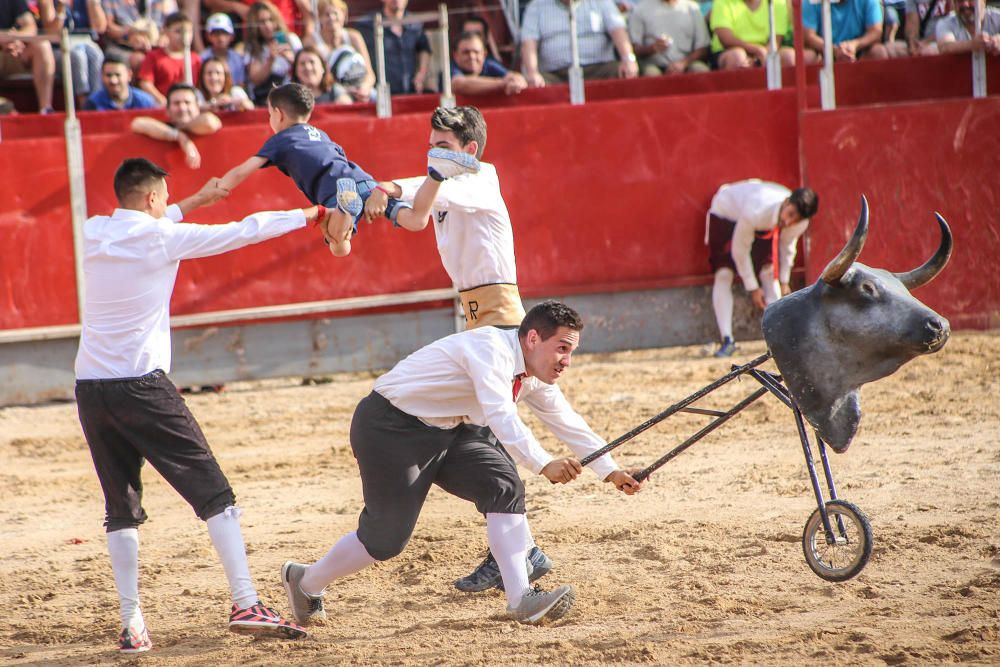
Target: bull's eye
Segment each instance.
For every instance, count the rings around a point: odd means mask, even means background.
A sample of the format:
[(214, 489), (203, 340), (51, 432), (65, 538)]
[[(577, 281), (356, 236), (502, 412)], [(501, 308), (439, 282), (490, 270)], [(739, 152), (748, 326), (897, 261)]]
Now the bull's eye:
[(879, 291), (875, 283), (869, 280), (864, 280), (860, 285), (860, 289), (862, 293), (867, 297), (872, 298), (877, 298), (879, 295)]

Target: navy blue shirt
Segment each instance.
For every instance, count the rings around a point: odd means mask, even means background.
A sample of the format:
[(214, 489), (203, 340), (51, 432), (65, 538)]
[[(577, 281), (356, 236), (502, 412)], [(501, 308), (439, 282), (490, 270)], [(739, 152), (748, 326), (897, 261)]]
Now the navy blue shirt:
[(123, 104), (119, 106), (113, 101), (105, 88), (101, 88), (90, 95), (84, 105), (84, 110), (94, 110), (103, 111), (127, 109), (145, 109), (156, 108), (157, 104), (153, 97), (144, 91), (130, 86), (128, 96)]
[(266, 141), (256, 155), (269, 161), (263, 166), (275, 166), (283, 173), (290, 177), (312, 204), (336, 206), (337, 178), (350, 178), (357, 182), (375, 180), (355, 163), (348, 160), (342, 147), (332, 141), (326, 133), (308, 124), (297, 124), (274, 135)]
[[(385, 77), (392, 95), (415, 93), (413, 82), (417, 67), (417, 54), (421, 52), (432, 52), (429, 41), (420, 23), (403, 25), (402, 35), (397, 35), (386, 26), (384, 33), (385, 63), (386, 70)], [(370, 54), (375, 54), (374, 31), (374, 13), (358, 23), (357, 28), (362, 33)], [(377, 65), (373, 57), (373, 66)]]

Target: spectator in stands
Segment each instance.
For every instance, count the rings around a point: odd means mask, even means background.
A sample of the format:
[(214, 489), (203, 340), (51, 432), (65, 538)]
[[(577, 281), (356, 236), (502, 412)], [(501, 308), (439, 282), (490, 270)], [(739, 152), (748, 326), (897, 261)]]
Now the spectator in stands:
[[(888, 49), (882, 42), (883, 16), (880, 0), (843, 0), (831, 4), (831, 23), (834, 61), (855, 61), (862, 58), (873, 59), (886, 59), (889, 55)], [(805, 2), (802, 6), (805, 47), (817, 53), (817, 59), (821, 59), (824, 50), (825, 36), (821, 34), (822, 28), (821, 9), (822, 5)]]
[(177, 12), (167, 17), (164, 24), (163, 33), (165, 40), (164, 46), (153, 48), (144, 59), (138, 74), (138, 86), (151, 95), (162, 105), (166, 102), (166, 92), (177, 83), (191, 84), (199, 78), (201, 60), (197, 53), (190, 52), (191, 68), (191, 80), (187, 80), (185, 68), (185, 47), (190, 48), (193, 31), (192, 21), (184, 14)]
[[(933, 55), (939, 53), (935, 39), (935, 27), (938, 21), (951, 11), (951, 0), (906, 0), (903, 24), (904, 35), (905, 41), (896, 41), (886, 38), (890, 57), (898, 57), (922, 55)], [(887, 26), (890, 20), (890, 5), (885, 6), (885, 19)]]
[(335, 85), (333, 77), (327, 68), (324, 60), (318, 51), (313, 47), (305, 46), (296, 54), (292, 70), (292, 82), (303, 85), (312, 93), (315, 103), (330, 103), (351, 104), (353, 100), (344, 88)]
[[(1000, 56), (1000, 9), (986, 6), (985, 0), (954, 0), (956, 9), (953, 13), (939, 21), (936, 27), (936, 38), (940, 53), (957, 53), (975, 51), (984, 51), (993, 56)], [(977, 28), (975, 18), (975, 2), (979, 3), (981, 15), (981, 24)]]
[[(78, 107), (82, 106), (90, 94), (99, 89), (101, 76), (101, 65), (104, 59), (104, 53), (90, 36), (90, 18), (85, 7), (73, 7), (79, 4), (79, 0), (38, 0), (39, 17), (45, 33), (58, 37), (64, 27), (72, 33), (70, 56), (70, 64), (74, 95)], [(54, 43), (53, 48), (55, 61), (60, 59), (60, 46)], [(88, 0), (83, 0), (85, 6)], [(78, 24), (78, 19), (84, 23)]]
[(131, 128), (133, 132), (158, 140), (178, 143), (185, 155), (185, 162), (192, 169), (199, 169), (201, 161), (200, 153), (189, 135), (203, 136), (217, 132), (222, 126), (220, 119), (213, 113), (199, 110), (196, 88), (186, 84), (175, 84), (167, 93), (167, 123), (151, 117), (139, 116), (132, 121)]
[[(427, 76), (430, 62), (431, 46), (421, 24), (417, 23), (404, 24), (402, 21), (406, 15), (407, 0), (383, 0), (382, 14), (384, 23), (385, 77), (392, 95), (411, 94), (422, 94), (427, 87)], [(365, 40), (369, 53), (375, 53), (374, 28), (374, 13), (359, 23), (359, 29)]]
[(488, 22), (481, 16), (477, 15), (473, 15), (462, 18), (458, 35), (468, 32), (480, 33), (487, 48), (486, 62), (487, 66), (492, 62), (499, 64), (503, 64), (497, 44), (490, 30)]
[(362, 35), (358, 30), (346, 27), (348, 16), (348, 9), (344, 0), (320, 0), (317, 4), (318, 28), (303, 39), (304, 44), (314, 46), (325, 60), (336, 82), (345, 88), (351, 95), (354, 101), (364, 103), (373, 101), (373, 91), (376, 78), (372, 66), (369, 52)]
[(110, 55), (119, 55), (127, 58), (133, 73), (137, 74), (147, 54), (160, 43), (160, 32), (158, 26), (150, 19), (143, 17), (135, 21), (129, 28), (127, 36), (126, 48), (120, 48), (114, 44), (106, 48), (106, 53)]
[(489, 60), (482, 35), (478, 32), (466, 32), (459, 36), (452, 54), (451, 72), (453, 93), (465, 95), (490, 94), (501, 94), (512, 95), (517, 94), (527, 88), (527, 82), (520, 73), (509, 71), (495, 60)]
[[(0, 44), (0, 80), (14, 75), (31, 72), (39, 110), (43, 114), (52, 112), (53, 87), (55, 76), (55, 62), (51, 43), (44, 41), (35, 41), (27, 42), (17, 39)], [(26, 0), (0, 0), (0, 32), (13, 35), (35, 36), (38, 32), (37, 25)]]
[(203, 111), (213, 111), (220, 112), (253, 110), (254, 106), (248, 95), (241, 86), (234, 84), (226, 61), (213, 56), (203, 62), (198, 83), (199, 105)]
[(101, 111), (131, 109), (150, 109), (158, 106), (154, 98), (147, 93), (130, 85), (132, 78), (132, 71), (128, 64), (116, 56), (108, 55), (102, 65), (102, 87), (90, 95), (82, 107), (86, 110), (96, 110)]
[(295, 55), (303, 46), (297, 34), (290, 33), (281, 15), (272, 3), (265, 0), (254, 2), (249, 11), (245, 33), (245, 60), (247, 67), (247, 77), (248, 91), (256, 106), (264, 106), (269, 92), (273, 87), (282, 85), (290, 80), (292, 65)]
[[(764, 65), (766, 61), (770, 36), (769, 15), (767, 0), (717, 0), (713, 4), (710, 23), (714, 35), (711, 44), (713, 65), (719, 69), (737, 69)], [(789, 19), (788, 5), (785, 0), (775, 0), (774, 5), (775, 35), (780, 61), (783, 66), (790, 66), (795, 64), (795, 51), (789, 46), (782, 46), (783, 42), (789, 42), (792, 29)], [(815, 55), (807, 52), (806, 57), (807, 65), (815, 61)]]
[[(585, 79), (635, 78), (638, 74), (638, 67), (623, 17), (612, 0), (579, 0), (576, 11), (580, 65)], [(522, 69), (529, 86), (535, 87), (568, 81), (568, 69), (571, 64), (568, 0), (532, 0), (525, 11), (521, 29), (521, 47)], [(619, 60), (614, 59), (616, 49)]]
[(235, 31), (232, 19), (225, 13), (216, 13), (209, 16), (205, 24), (205, 31), (210, 48), (205, 49), (200, 55), (203, 65), (208, 59), (213, 57), (222, 60), (226, 63), (233, 85), (243, 86), (246, 79), (246, 66), (243, 55), (231, 47), (235, 38)]
[[(106, 55), (113, 54), (130, 61), (134, 71), (138, 71), (144, 55), (144, 51), (139, 51), (130, 43), (134, 24), (141, 19), (148, 19), (155, 29), (155, 34), (150, 34), (153, 38), (149, 48), (158, 46), (158, 34), (167, 16), (178, 11), (177, 0), (145, 0), (141, 6), (136, 0), (101, 0), (102, 8), (106, 18), (106, 26), (103, 34), (105, 41), (104, 49)], [(152, 32), (147, 26), (143, 26), (145, 32)]]
[(645, 76), (690, 72), (708, 71), (707, 59), (710, 36), (698, 3), (691, 0), (641, 0), (628, 17), (629, 34), (636, 53), (640, 60), (641, 73)]

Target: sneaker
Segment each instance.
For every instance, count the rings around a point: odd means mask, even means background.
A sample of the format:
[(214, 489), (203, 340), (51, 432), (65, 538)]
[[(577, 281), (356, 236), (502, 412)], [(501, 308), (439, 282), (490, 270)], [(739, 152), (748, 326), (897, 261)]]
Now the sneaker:
[[(486, 557), (471, 574), (455, 581), (454, 586), (464, 592), (481, 592), (495, 587), (503, 591), (503, 585), (498, 566), (491, 552), (488, 551)], [(526, 562), (529, 582), (533, 582), (550, 572), (553, 567), (553, 563), (539, 547), (535, 546), (528, 553)]]
[(718, 350), (713, 354), (717, 358), (723, 358), (730, 357), (734, 354), (736, 347), (734, 340), (729, 337), (725, 337), (722, 342)]
[(537, 587), (527, 592), (516, 607), (507, 606), (507, 615), (518, 622), (528, 624), (536, 624), (546, 621), (555, 621), (565, 616), (571, 608), (575, 600), (575, 591), (570, 585), (562, 585), (551, 591), (544, 591)]
[(322, 594), (315, 596), (305, 593), (301, 588), (300, 583), (306, 569), (305, 565), (289, 561), (282, 566), (281, 577), (294, 618), (303, 625), (308, 625), (320, 621), (324, 621), (327, 617), (324, 607)]
[(229, 630), (234, 633), (276, 637), (291, 639), (305, 638), (308, 633), (301, 627), (284, 619), (278, 614), (258, 601), (256, 604), (246, 609), (239, 609), (234, 603), (229, 620)]
[(137, 631), (133, 628), (127, 627), (121, 631), (118, 641), (119, 651), (124, 654), (133, 654), (148, 651), (152, 648), (152, 643), (149, 637), (147, 629), (144, 626), (141, 631)]
[(363, 201), (357, 190), (357, 186), (354, 180), (349, 178), (342, 178), (337, 180), (337, 198), (338, 208), (349, 215), (356, 219), (361, 213), (363, 209)]
[(435, 180), (440, 181), (463, 174), (472, 173), (478, 173), (480, 169), (480, 163), (474, 156), (467, 153), (439, 148), (432, 148), (428, 153), (428, 175)]

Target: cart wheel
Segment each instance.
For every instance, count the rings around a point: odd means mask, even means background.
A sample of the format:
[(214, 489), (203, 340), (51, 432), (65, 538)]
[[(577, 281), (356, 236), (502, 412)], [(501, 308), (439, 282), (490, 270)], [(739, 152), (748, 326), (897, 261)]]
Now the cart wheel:
[(837, 536), (832, 544), (828, 542), (819, 509), (815, 510), (805, 525), (802, 542), (806, 561), (815, 574), (826, 581), (841, 582), (852, 578), (861, 572), (869, 560), (872, 550), (872, 530), (867, 516), (854, 504), (841, 500), (833, 500), (826, 503), (826, 508), (832, 529)]

